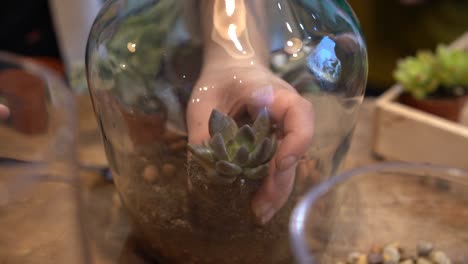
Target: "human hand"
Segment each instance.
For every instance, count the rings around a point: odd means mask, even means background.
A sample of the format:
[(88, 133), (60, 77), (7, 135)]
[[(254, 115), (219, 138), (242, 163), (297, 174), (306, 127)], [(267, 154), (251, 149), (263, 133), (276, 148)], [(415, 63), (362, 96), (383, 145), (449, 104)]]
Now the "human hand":
[(9, 117), (10, 113), (9, 108), (6, 106), (2, 104), (0, 104), (0, 121), (6, 120)]
[(219, 67), (205, 67), (196, 85), (194, 86), (187, 110), (187, 117), (189, 136), (189, 142), (193, 144), (200, 144), (205, 140), (209, 138), (208, 123), (212, 110), (216, 109), (235, 118), (247, 113), (250, 117), (255, 118), (257, 113), (261, 108), (266, 107), (278, 128), (279, 132), (279, 144), (275, 155), (270, 163), (269, 175), (265, 179), (252, 200), (252, 209), (261, 225), (267, 223), (288, 199), (293, 187), (297, 162), (304, 155), (311, 143), (314, 127), (314, 114), (312, 104), (303, 98), (288, 84), (276, 76), (267, 68), (261, 65), (238, 67), (234, 65), (226, 65)]

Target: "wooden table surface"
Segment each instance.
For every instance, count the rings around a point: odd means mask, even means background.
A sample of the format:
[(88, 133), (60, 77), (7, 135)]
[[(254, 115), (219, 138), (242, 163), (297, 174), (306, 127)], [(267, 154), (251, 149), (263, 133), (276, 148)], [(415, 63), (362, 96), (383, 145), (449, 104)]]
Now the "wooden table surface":
[[(86, 240), (91, 252), (92, 263), (101, 264), (119, 263), (123, 264), (132, 263), (130, 264), (146, 263), (136, 252), (132, 241), (129, 237), (130, 227), (128, 219), (123, 209), (118, 195), (111, 181), (102, 176), (102, 169), (108, 168), (98, 129), (94, 116), (92, 106), (88, 97), (79, 97), (78, 101), (79, 109), (79, 155), (81, 167), (80, 176), (82, 183), (82, 203), (83, 207), (81, 211), (84, 222)], [(371, 154), (374, 105), (374, 99), (366, 99), (362, 106), (350, 149), (343, 165), (343, 169), (359, 167), (379, 161)], [(0, 261), (2, 256), (0, 250)]]

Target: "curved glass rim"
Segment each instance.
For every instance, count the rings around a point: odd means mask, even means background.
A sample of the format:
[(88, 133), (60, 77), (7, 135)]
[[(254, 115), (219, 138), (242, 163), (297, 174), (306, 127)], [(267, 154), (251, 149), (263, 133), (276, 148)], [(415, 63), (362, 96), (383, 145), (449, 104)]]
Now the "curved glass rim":
[[(21, 70), (31, 73), (41, 79), (46, 85), (47, 94), (51, 105), (60, 109), (60, 124), (54, 132), (54, 141), (47, 145), (41, 152), (46, 153), (53, 153), (55, 149), (59, 149), (65, 144), (76, 144), (77, 125), (76, 104), (75, 98), (71, 90), (64, 79), (60, 75), (49, 68), (25, 56), (1, 50), (0, 51), (0, 63), (5, 63), (7, 68), (9, 67), (13, 68), (16, 67)], [(76, 154), (73, 150), (71, 153), (62, 153), (54, 155), (49, 161), (56, 161), (69, 159), (75, 162), (76, 158)]]
[[(307, 245), (304, 233), (305, 225), (307, 217), (311, 210), (313, 204), (324, 195), (330, 191), (334, 187), (343, 183), (356, 176), (376, 172), (393, 172), (413, 170), (429, 170), (436, 172), (444, 173), (451, 176), (451, 181), (458, 180), (468, 185), (468, 170), (464, 169), (441, 165), (436, 165), (424, 163), (389, 162), (382, 162), (375, 164), (369, 165), (352, 169), (339, 173), (322, 183), (308, 191), (301, 201), (295, 207), (291, 215), (289, 226), (290, 238), (290, 246), (296, 261), (303, 260), (308, 260), (312, 264), (318, 263), (314, 259), (314, 257), (309, 254), (307, 248), (303, 245)], [(434, 178), (439, 178), (439, 176), (431, 175)]]
[[(43, 66), (38, 63), (28, 59), (27, 57), (0, 50), (0, 62), (5, 62), (10, 64), (13, 66), (18, 66), (25, 70), (34, 74), (43, 79), (49, 84), (55, 84), (59, 85), (64, 88), (68, 87), (64, 79), (60, 77), (57, 73), (50, 69), (46, 66)], [(59, 93), (55, 92), (50, 94), (53, 105), (61, 105), (60, 102), (63, 102), (63, 106), (70, 106), (70, 104), (74, 105), (73, 95), (69, 89), (59, 89), (62, 91)], [(64, 108), (72, 112), (74, 108), (68, 107)], [(47, 90), (51, 91), (54, 88), (49, 86)], [(60, 100), (55, 100), (59, 97), (60, 95)]]
[(29, 57), (18, 54), (12, 53), (8, 51), (6, 51), (0, 50), (0, 60), (3, 61), (7, 62), (13, 65), (17, 65), (23, 67), (23, 68), (41, 76), (46, 75), (54, 76), (55, 78), (59, 79), (58, 75), (48, 68), (47, 67), (38, 65), (38, 63), (28, 60), (28, 58)]

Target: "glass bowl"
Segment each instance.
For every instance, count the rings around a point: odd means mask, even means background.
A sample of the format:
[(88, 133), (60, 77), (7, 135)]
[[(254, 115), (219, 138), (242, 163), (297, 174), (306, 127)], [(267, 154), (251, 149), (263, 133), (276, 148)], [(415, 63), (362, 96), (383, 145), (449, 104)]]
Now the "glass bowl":
[(146, 252), (162, 262), (187, 263), (289, 263), (291, 259), (288, 243), (288, 225), (290, 213), (299, 196), (311, 185), (329, 177), (340, 164), (348, 149), (358, 110), (362, 100), (367, 76), (367, 57), (366, 48), (355, 16), (345, 1), (285, 0), (274, 1), (216, 0), (191, 1), (175, 0), (147, 1), (112, 0), (106, 2), (91, 30), (87, 52), (87, 74), (90, 92), (116, 187), (134, 223), (134, 230)]
[(468, 263), (468, 171), (454, 168), (421, 164), (391, 163), (382, 163), (343, 172), (339, 174), (311, 190), (294, 209), (290, 224), (291, 242), (295, 257), (300, 264), (323, 263), (343, 263), (347, 261), (350, 254), (356, 252), (367, 254), (374, 249), (397, 243), (411, 255), (416, 255), (416, 247), (422, 243), (431, 243), (435, 249), (442, 251), (455, 263)]
[(2, 52), (0, 52), (0, 214), (0, 262), (13, 263), (85, 263), (86, 256), (83, 244), (79, 208), (79, 188), (75, 155), (75, 113), (74, 98), (62, 79), (46, 68), (34, 63), (29, 59)]

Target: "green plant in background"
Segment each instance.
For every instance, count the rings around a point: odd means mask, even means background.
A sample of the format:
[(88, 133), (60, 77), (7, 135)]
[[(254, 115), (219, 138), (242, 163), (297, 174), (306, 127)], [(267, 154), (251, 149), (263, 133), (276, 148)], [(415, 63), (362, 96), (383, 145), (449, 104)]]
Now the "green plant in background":
[(420, 51), (413, 57), (408, 57), (398, 62), (397, 67), (394, 73), (394, 77), (399, 83), (403, 85), (404, 90), (416, 98), (421, 99), (431, 95), (436, 96), (464, 96), (468, 91), (468, 51), (453, 50), (441, 45), (437, 49), (436, 53), (425, 51)]
[(436, 74), (439, 80), (442, 87), (446, 89), (453, 89), (453, 93), (458, 96), (466, 94), (466, 89), (468, 89), (468, 52), (464, 51), (454, 50), (449, 49), (444, 46), (439, 46), (437, 49), (436, 54), (438, 61), (436, 68)]
[(405, 91), (409, 93), (416, 98), (423, 98), (436, 91), (439, 85), (439, 82), (434, 74), (435, 58), (432, 53), (425, 51), (421, 51), (414, 57), (408, 57), (398, 62), (397, 68), (394, 74), (396, 80), (403, 85)]
[(113, 68), (122, 68), (122, 64), (127, 68), (138, 69), (139, 73), (145, 76), (150, 76), (154, 77), (159, 72), (162, 62), (162, 58), (165, 52), (165, 46), (170, 29), (174, 24), (181, 11), (180, 1), (176, 1), (164, 0), (142, 12), (136, 15), (130, 15), (122, 24), (118, 26), (117, 32), (108, 43), (107, 47), (109, 59), (114, 62)]
[(202, 145), (188, 144), (188, 149), (192, 153), (195, 160), (205, 169), (207, 178), (214, 183), (227, 184), (232, 183), (241, 176), (251, 180), (260, 180), (268, 174), (268, 163), (272, 158), (276, 149), (276, 139), (268, 111), (264, 108), (258, 115), (252, 126), (247, 124), (239, 128), (235, 121), (230, 117), (216, 110), (212, 111), (209, 122), (209, 131), (211, 139)]
[[(168, 44), (175, 34), (181, 33), (173, 30), (183, 9), (183, 1), (161, 0), (155, 4), (150, 1), (130, 1), (126, 3), (129, 7), (128, 11), (119, 14), (122, 18), (120, 24), (110, 20), (106, 23), (113, 23), (112, 32), (107, 33), (108, 39), (105, 43), (105, 48), (101, 50), (99, 55), (94, 57), (100, 79), (107, 81), (99, 89), (107, 88), (125, 105), (129, 107), (138, 108), (138, 101), (140, 97), (156, 96), (160, 99), (171, 100), (176, 96), (170, 90), (169, 84), (158, 78), (167, 57), (173, 48)], [(172, 110), (168, 110), (172, 119), (174, 119), (174, 110), (179, 105), (171, 104)]]

